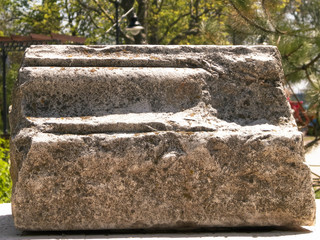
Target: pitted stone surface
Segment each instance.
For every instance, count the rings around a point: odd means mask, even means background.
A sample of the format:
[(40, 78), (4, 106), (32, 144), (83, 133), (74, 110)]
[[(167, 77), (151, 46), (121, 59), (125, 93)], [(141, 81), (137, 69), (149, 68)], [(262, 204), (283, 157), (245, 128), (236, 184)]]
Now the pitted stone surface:
[(156, 229), (215, 227), (312, 225), (315, 217), (315, 205), (309, 168), (305, 165), (302, 135), (297, 129), (283, 91), (281, 62), (277, 49), (270, 46), (92, 46), (33, 46), (27, 50), (15, 89), (10, 119), (12, 135), (11, 149), (13, 189), (12, 208), (16, 227), (23, 230)]

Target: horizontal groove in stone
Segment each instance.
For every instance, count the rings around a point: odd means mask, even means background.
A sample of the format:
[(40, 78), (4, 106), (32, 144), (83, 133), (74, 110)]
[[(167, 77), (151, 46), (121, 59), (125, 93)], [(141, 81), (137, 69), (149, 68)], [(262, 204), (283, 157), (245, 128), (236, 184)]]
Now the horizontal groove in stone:
[(139, 123), (133, 124), (135, 123), (127, 123), (124, 122), (120, 123), (109, 123), (96, 125), (84, 124), (86, 123), (80, 124), (45, 124), (49, 127), (43, 131), (47, 133), (70, 134), (83, 135), (87, 134), (102, 133), (139, 133), (154, 132), (173, 131), (177, 131), (190, 132), (190, 133), (199, 131), (204, 132), (210, 132), (218, 130), (214, 126), (208, 127), (210, 126), (196, 126), (192, 127), (175, 125), (166, 124), (158, 122), (152, 122), (144, 124)]
[(88, 58), (78, 59), (80, 58), (46, 58), (45, 62), (44, 59), (40, 58), (29, 58), (25, 60), (24, 65), (25, 67), (40, 66), (74, 67), (82, 67), (84, 64), (88, 67), (92, 66), (97, 67), (158, 67), (179, 68), (183, 68), (187, 67), (190, 68), (194, 68), (201, 67), (200, 59), (195, 58), (191, 62), (190, 59), (186, 58), (177, 61), (168, 60), (168, 61), (139, 58), (127, 59), (129, 58), (103, 58), (99, 59), (95, 58), (94, 59)]

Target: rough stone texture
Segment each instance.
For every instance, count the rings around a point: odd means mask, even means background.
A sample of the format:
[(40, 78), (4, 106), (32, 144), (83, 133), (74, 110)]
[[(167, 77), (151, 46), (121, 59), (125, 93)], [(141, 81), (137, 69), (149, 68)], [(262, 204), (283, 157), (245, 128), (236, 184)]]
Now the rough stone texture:
[(11, 149), (13, 189), (12, 208), (16, 227), (23, 230), (141, 229), (148, 229), (292, 225), (313, 225), (315, 216), (315, 204), (309, 168), (304, 164), (302, 134), (298, 132), (283, 91), (281, 62), (277, 49), (270, 46), (100, 46), (33, 46), (26, 51), (15, 90), (10, 118), (12, 135)]

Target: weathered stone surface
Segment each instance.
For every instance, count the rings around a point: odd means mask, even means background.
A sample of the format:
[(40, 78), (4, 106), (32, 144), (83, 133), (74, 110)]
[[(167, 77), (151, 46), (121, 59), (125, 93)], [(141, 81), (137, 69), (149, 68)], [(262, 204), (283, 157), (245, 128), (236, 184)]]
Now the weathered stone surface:
[(12, 132), (11, 147), (13, 190), (12, 207), (16, 227), (25, 230), (60, 230), (162, 228), (240, 226), (312, 225), (315, 217), (315, 205), (309, 168), (304, 164), (302, 136), (297, 130), (283, 91), (281, 61), (276, 48), (269, 46), (244, 47), (186, 46), (33, 46), (27, 50), (15, 89), (10, 120)]

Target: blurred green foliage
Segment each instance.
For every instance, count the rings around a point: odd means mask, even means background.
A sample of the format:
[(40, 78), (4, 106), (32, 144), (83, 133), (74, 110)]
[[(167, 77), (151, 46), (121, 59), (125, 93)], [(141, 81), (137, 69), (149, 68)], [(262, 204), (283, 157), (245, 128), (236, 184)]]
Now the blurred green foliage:
[(11, 181), (9, 167), (10, 169), (10, 161), (9, 144), (9, 140), (2, 138), (0, 138), (0, 204), (2, 203), (6, 203), (10, 202), (11, 196), (11, 191), (12, 185)]
[(315, 197), (316, 199), (320, 199), (320, 191), (319, 191), (315, 193)]

